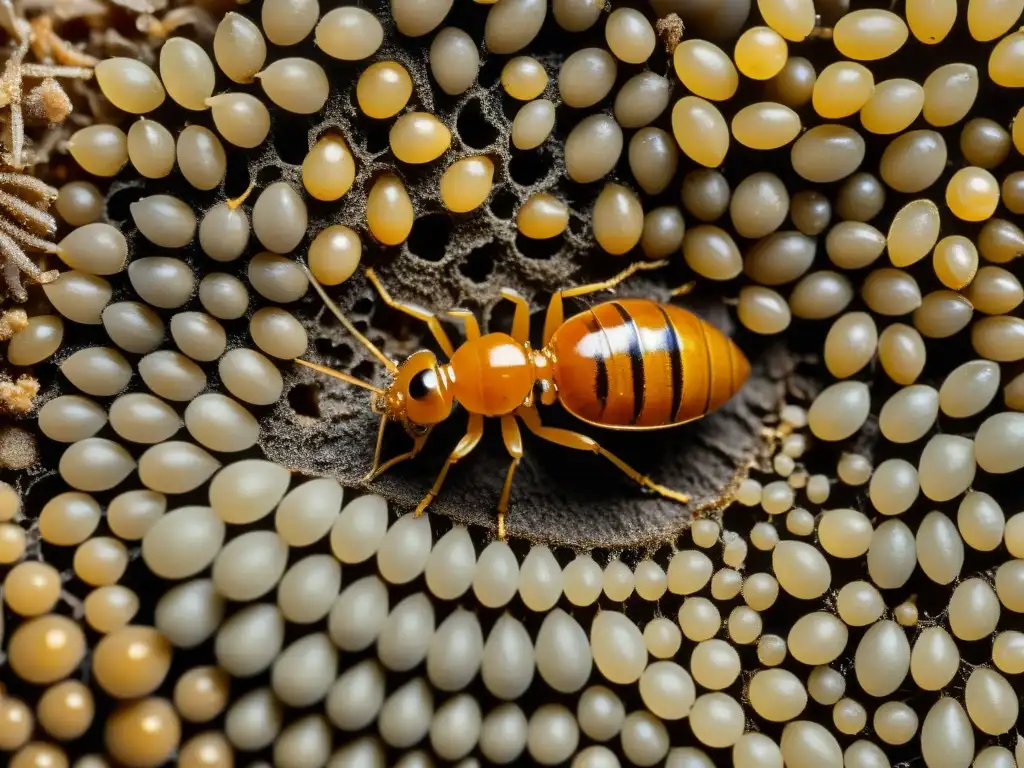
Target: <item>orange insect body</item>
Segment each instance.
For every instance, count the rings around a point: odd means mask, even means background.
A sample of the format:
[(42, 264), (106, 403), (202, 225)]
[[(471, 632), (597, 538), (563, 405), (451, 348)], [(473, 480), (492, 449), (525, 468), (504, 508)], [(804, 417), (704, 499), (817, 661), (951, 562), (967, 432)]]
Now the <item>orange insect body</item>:
[(687, 310), (642, 299), (603, 303), (568, 319), (555, 333), (547, 349), (554, 360), (554, 382), (561, 404), (573, 415), (594, 425), (623, 429), (656, 429), (684, 423), (701, 417), (725, 403), (746, 382), (750, 369), (745, 357), (728, 337)]
[(472, 341), (467, 341), (456, 350), (447, 368), (453, 398), (469, 411), (489, 418), (511, 413), (527, 399), (534, 385), (536, 365), (545, 366), (546, 360), (537, 360), (538, 355), (505, 333), (491, 333)]
[[(450, 361), (443, 365), (430, 350), (418, 350), (397, 367), (352, 327), (315, 281), (311, 281), (343, 324), (386, 365), (395, 376), (385, 391), (350, 376), (299, 360), (305, 365), (374, 391), (373, 409), (383, 416), (370, 479), (420, 452), (433, 426), (448, 418), (457, 402), (469, 413), (468, 431), (450, 456), (433, 487), (416, 510), (422, 512), (439, 491), (449, 468), (474, 449), (482, 436), (484, 418), (500, 418), (504, 441), (512, 459), (498, 508), (501, 537), (513, 475), (523, 453), (518, 421), (537, 436), (569, 448), (592, 451), (605, 457), (638, 483), (668, 498), (685, 503), (687, 496), (654, 483), (585, 435), (543, 425), (536, 406), (560, 402), (572, 415), (589, 424), (619, 430), (649, 430), (673, 426), (697, 419), (718, 408), (743, 386), (751, 371), (747, 359), (726, 335), (685, 309), (644, 299), (626, 299), (601, 304), (564, 320), (562, 299), (612, 288), (637, 270), (661, 267), (665, 262), (639, 262), (608, 281), (555, 293), (547, 310), (543, 349), (533, 350), (529, 342), (529, 308), (524, 298), (506, 288), (501, 295), (517, 304), (511, 333), (481, 334), (474, 315), (463, 311), (448, 313), (465, 321), (467, 340), (455, 349), (434, 314), (392, 300), (370, 269), (366, 273), (387, 305), (425, 321)], [(415, 439), (412, 450), (379, 465), (384, 426), (389, 420), (400, 422)]]

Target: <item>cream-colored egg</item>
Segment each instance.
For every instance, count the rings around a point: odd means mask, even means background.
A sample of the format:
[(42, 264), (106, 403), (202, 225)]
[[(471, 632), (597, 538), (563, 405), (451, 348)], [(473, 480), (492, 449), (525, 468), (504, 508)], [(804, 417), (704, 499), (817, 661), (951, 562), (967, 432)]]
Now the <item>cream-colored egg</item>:
[(822, 612), (812, 612), (804, 615), (793, 624), (787, 637), (787, 645), (792, 656), (802, 663), (815, 666), (829, 663), (840, 657), (846, 647), (848, 639), (848, 630), (845, 624), (830, 613)]
[(966, 491), (973, 481), (976, 473), (976, 465), (974, 453), (974, 442), (968, 438), (945, 434), (932, 436), (922, 452), (918, 472), (921, 490), (924, 496), (935, 501), (948, 501)]
[(883, 697), (889, 695), (899, 687), (910, 670), (911, 660), (911, 650), (904, 629), (893, 621), (883, 620), (872, 625), (862, 638), (855, 652), (854, 665), (857, 679), (862, 689), (872, 696)]
[(870, 406), (870, 394), (865, 383), (854, 381), (844, 381), (830, 386), (818, 395), (808, 413), (808, 421), (811, 431), (820, 439), (832, 441), (843, 440), (855, 433), (866, 421)]
[(869, 497), (873, 505), (881, 514), (890, 516), (901, 514), (909, 509), (920, 493), (920, 483), (917, 470), (908, 461), (895, 458), (886, 460), (876, 467), (869, 484)]
[(901, 587), (908, 581), (916, 566), (916, 543), (912, 531), (901, 519), (891, 519), (876, 527), (867, 555), (868, 572), (873, 583), (883, 589), (893, 589)]
[(932, 428), (938, 415), (939, 405), (939, 394), (931, 387), (920, 385), (912, 385), (895, 393), (883, 406), (879, 416), (879, 426), (885, 438), (896, 443), (910, 443), (922, 438)]
[(836, 600), (836, 606), (837, 612), (844, 623), (852, 627), (866, 626), (873, 623), (880, 618), (885, 609), (885, 605), (881, 595), (875, 587), (865, 581), (852, 581), (843, 586), (838, 593)]
[(967, 768), (974, 757), (975, 737), (970, 721), (963, 708), (955, 698), (943, 697), (933, 704), (926, 715), (922, 724), (920, 737), (922, 754), (926, 763)]
[(772, 564), (775, 575), (783, 589), (790, 594), (800, 599), (813, 599), (822, 595), (828, 588), (831, 582), (831, 573), (828, 563), (816, 548), (803, 542), (787, 540), (779, 543), (772, 552)]

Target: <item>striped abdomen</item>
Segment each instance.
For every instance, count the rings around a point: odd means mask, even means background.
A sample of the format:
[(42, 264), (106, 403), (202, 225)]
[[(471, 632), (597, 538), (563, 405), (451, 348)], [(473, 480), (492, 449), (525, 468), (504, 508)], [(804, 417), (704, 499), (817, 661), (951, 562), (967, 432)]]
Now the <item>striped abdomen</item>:
[(549, 345), (555, 359), (554, 377), (560, 400), (570, 413), (590, 423), (618, 428), (650, 429), (674, 425), (697, 419), (721, 406), (745, 383), (750, 371), (748, 360), (728, 337), (687, 310), (642, 299), (627, 299), (600, 304), (567, 320), (555, 333)]

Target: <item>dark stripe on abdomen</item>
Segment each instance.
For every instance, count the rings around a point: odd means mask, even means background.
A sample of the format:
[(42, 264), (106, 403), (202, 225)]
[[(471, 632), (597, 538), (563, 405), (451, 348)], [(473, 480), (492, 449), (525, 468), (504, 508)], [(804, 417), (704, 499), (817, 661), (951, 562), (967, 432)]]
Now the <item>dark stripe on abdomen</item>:
[(586, 326), (588, 333), (594, 334), (602, 340), (604, 348), (601, 353), (593, 358), (596, 365), (595, 388), (595, 394), (601, 405), (601, 413), (606, 408), (609, 391), (609, 375), (607, 366), (610, 353), (608, 342), (593, 310), (589, 310), (582, 318)]
[(611, 303), (622, 320), (629, 328), (631, 332), (627, 353), (630, 359), (632, 376), (633, 394), (633, 416), (630, 424), (636, 424), (643, 410), (645, 390), (644, 352), (638, 327), (635, 320), (623, 306), (615, 301)]
[(664, 321), (664, 331), (667, 339), (664, 347), (669, 353), (670, 357), (672, 384), (672, 404), (669, 419), (672, 423), (677, 419), (682, 401), (683, 381), (682, 349), (675, 326), (661, 305), (656, 305)]

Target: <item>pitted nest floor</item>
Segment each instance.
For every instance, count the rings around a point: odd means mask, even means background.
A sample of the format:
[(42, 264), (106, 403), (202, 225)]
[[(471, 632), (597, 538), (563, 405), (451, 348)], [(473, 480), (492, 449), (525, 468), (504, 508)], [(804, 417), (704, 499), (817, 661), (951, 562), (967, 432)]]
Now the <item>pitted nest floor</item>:
[[(658, 482), (689, 494), (692, 500), (686, 507), (644, 492), (601, 457), (549, 444), (524, 432), (526, 453), (515, 477), (508, 517), (509, 535), (537, 542), (581, 548), (655, 547), (680, 533), (695, 514), (718, 513), (749, 466), (758, 461), (767, 445), (764, 417), (776, 413), (794, 369), (793, 357), (782, 344), (758, 348), (758, 340), (752, 337), (744, 347), (753, 360), (753, 372), (747, 386), (719, 411), (696, 422), (671, 429), (629, 434), (588, 426), (568, 415), (558, 406), (540, 409), (546, 423), (584, 432)], [(285, 398), (264, 418), (261, 445), (268, 458), (304, 474), (335, 477), (345, 485), (379, 492), (401, 508), (414, 508), (427, 491), (465, 426), (465, 414), (456, 411), (448, 422), (435, 430), (421, 456), (403, 463), (369, 485), (362, 483), (373, 454), (379, 418), (370, 412), (367, 392), (299, 369), (287, 375)], [(509, 462), (495, 420), (488, 428), (481, 446), (452, 470), (429, 511), (495, 531), (497, 504)], [(408, 450), (409, 439), (399, 425), (391, 425), (385, 441), (384, 458)], [(723, 305), (717, 302), (693, 308), (726, 329), (729, 321)], [(310, 324), (311, 337), (327, 341), (335, 333), (328, 321)], [(408, 339), (404, 342), (389, 341), (384, 348), (403, 356), (417, 346)], [(329, 354), (344, 357), (329, 342), (315, 345)], [(623, 293), (643, 295), (642, 285), (630, 284)], [(373, 379), (373, 369), (364, 367), (361, 374)], [(502, 319), (489, 312), (498, 328)], [(650, 287), (646, 295), (658, 294)]]

